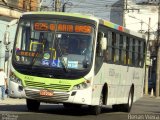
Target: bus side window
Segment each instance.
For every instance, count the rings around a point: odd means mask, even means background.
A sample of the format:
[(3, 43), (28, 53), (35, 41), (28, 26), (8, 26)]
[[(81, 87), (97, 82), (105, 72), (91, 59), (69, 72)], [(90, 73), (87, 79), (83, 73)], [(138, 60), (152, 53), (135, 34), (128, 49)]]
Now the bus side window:
[(142, 67), (144, 63), (145, 51), (145, 43), (142, 41), (141, 40), (140, 47), (140, 62), (139, 62), (141, 67)]
[(119, 60), (120, 64), (123, 64), (124, 60), (123, 62), (124, 59), (124, 55), (123, 44), (124, 39), (123, 41), (124, 36), (122, 35), (120, 35), (119, 48)]
[(97, 43), (97, 45), (96, 52), (97, 56), (101, 57), (100, 56), (102, 57), (103, 55), (103, 49), (102, 51), (100, 42), (103, 36), (102, 34), (105, 34), (102, 32), (98, 32)]
[(108, 61), (111, 61), (112, 59), (112, 32), (108, 31), (108, 50), (107, 48), (108, 56)]
[(133, 38), (130, 38), (129, 41), (129, 45), (130, 43), (129, 48), (129, 58), (128, 61), (129, 59), (128, 64), (131, 65), (133, 64), (132, 56), (133, 52)]
[(108, 30), (105, 34), (104, 32), (104, 37), (107, 38), (107, 42), (106, 51), (105, 49), (103, 53), (104, 55), (103, 54), (105, 61), (108, 61), (109, 57), (108, 44)]
[(119, 54), (120, 56), (119, 52), (120, 46), (119, 48), (120, 36), (119, 34), (116, 34), (116, 38), (115, 49), (115, 53), (114, 58), (115, 58), (114, 62), (119, 63), (119, 59), (120, 57)]
[(139, 44), (139, 42), (136, 38), (135, 43), (135, 57), (134, 55), (135, 59), (134, 57), (135, 62), (135, 66), (138, 67), (139, 65), (139, 56), (138, 58), (139, 54), (139, 46), (138, 48)]
[(112, 34), (112, 61), (115, 62), (116, 61), (115, 57), (115, 53), (116, 43), (116, 35), (113, 31)]
[(134, 39), (132, 39), (132, 50), (131, 48), (132, 52), (132, 65), (135, 66), (136, 64), (135, 58), (135, 54), (136, 50), (135, 52), (136, 48), (136, 40)]
[(127, 37), (125, 36), (123, 36), (122, 51), (122, 56), (121, 60), (122, 58), (122, 63), (126, 65), (126, 49), (127, 45), (126, 41)]
[(128, 64), (131, 65), (132, 65), (132, 58), (133, 46), (133, 38), (129, 38), (129, 55)]
[(125, 64), (129, 64), (129, 37), (127, 37), (126, 42), (126, 53), (125, 60)]

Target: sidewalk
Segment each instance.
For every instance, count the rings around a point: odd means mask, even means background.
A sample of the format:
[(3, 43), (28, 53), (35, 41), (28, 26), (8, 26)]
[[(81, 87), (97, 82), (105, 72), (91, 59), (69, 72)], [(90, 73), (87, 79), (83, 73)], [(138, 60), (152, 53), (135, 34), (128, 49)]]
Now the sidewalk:
[(143, 95), (143, 98), (140, 98), (144, 100), (149, 100), (156, 101), (160, 102), (160, 96), (158, 97), (153, 96), (149, 95)]
[(10, 98), (5, 98), (5, 100), (0, 100), (0, 105), (13, 105), (26, 104), (26, 100), (24, 99)]

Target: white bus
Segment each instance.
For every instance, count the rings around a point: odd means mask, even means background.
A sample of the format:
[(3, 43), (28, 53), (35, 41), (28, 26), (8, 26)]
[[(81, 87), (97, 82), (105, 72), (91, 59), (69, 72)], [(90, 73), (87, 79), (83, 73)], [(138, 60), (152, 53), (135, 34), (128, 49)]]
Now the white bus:
[[(25, 13), (20, 17), (17, 29), (13, 51), (12, 58), (12, 65), (11, 69), (12, 73), (11, 77), (16, 78), (22, 85), (26, 95), (26, 103), (29, 110), (39, 110), (40, 102), (57, 103), (63, 103), (64, 107), (88, 105), (93, 114), (100, 114), (102, 106), (112, 105), (114, 110), (120, 108), (124, 111), (129, 112), (132, 106), (132, 103), (143, 95), (144, 75), (145, 70), (144, 69), (145, 51), (146, 45), (144, 36), (140, 34), (131, 31), (123, 27), (102, 19), (97, 18), (91, 15), (86, 15), (75, 13), (43, 12), (28, 12), (30, 13)], [(82, 42), (86, 43), (84, 44), (85, 49), (80, 52)]]

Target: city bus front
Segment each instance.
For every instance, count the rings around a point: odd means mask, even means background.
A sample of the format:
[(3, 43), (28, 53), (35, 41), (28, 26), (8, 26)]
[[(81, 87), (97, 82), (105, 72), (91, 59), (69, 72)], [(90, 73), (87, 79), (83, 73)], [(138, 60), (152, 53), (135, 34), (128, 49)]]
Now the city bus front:
[(27, 100), (31, 100), (26, 104), (34, 103), (34, 100), (41, 102), (71, 103), (82, 104), (91, 104), (92, 91), (91, 86), (93, 73), (93, 56), (95, 43), (94, 39), (94, 35), (96, 26), (96, 22), (87, 18), (66, 16), (58, 15), (26, 14), (20, 18), (15, 41), (14, 46), (12, 60), (12, 76), (16, 77), (22, 84), (24, 88)]

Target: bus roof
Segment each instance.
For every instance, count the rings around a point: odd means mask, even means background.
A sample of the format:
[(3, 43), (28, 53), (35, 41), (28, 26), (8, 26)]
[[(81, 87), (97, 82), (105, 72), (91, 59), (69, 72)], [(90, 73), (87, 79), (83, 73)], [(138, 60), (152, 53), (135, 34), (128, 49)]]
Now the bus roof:
[(43, 15), (59, 15), (66, 16), (75, 17), (88, 19), (93, 20), (98, 22), (100, 20), (98, 18), (91, 14), (87, 14), (75, 13), (59, 12), (55, 12), (43, 11), (38, 11), (36, 12), (27, 12), (22, 14), (22, 16), (25, 15), (33, 14), (38, 15), (42, 14)]
[(134, 31), (132, 31), (122, 26), (111, 22), (106, 20), (100, 19), (100, 24), (104, 25), (105, 26), (109, 27), (113, 29), (117, 29), (116, 30), (124, 32), (130, 34), (134, 36), (140, 37), (145, 39), (145, 35), (139, 33)]
[(27, 12), (22, 14), (22, 16), (25, 15), (33, 14), (37, 15), (35, 14), (51, 15), (59, 15), (66, 16), (75, 17), (88, 19), (93, 20), (100, 23), (101, 24), (110, 28), (126, 33), (130, 34), (134, 36), (140, 37), (145, 39), (145, 35), (143, 35), (139, 33), (132, 31), (122, 26), (111, 22), (100, 18), (96, 17), (95, 16), (90, 14), (74, 13), (60, 12), (56, 12), (42, 11), (39, 11), (35, 12)]

